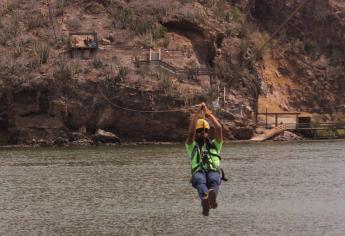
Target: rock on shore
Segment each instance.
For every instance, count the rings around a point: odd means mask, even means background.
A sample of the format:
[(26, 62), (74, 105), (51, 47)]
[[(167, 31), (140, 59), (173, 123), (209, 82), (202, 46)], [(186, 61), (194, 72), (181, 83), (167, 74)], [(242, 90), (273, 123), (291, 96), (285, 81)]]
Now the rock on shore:
[(304, 138), (296, 134), (289, 131), (284, 131), (284, 132), (280, 134), (273, 138), (273, 141), (291, 141), (304, 140)]

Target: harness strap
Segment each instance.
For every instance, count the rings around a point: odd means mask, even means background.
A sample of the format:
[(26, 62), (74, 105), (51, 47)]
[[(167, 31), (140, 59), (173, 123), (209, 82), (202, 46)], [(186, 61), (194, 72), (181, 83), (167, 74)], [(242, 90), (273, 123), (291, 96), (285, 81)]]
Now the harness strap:
[(221, 180), (222, 180), (226, 182), (228, 181), (228, 178), (226, 178), (224, 171), (221, 167), (220, 169), (221, 175)]
[[(197, 161), (198, 165), (191, 170), (192, 174), (193, 174), (198, 170), (200, 169), (200, 151), (198, 145), (196, 144), (191, 154), (191, 158), (193, 158), (196, 153), (197, 155)], [(226, 178), (224, 171), (222, 168), (219, 168), (218, 171), (220, 172), (221, 176), (221, 180), (226, 181), (224, 182), (228, 181), (228, 178)], [(220, 161), (222, 159), (220, 155), (210, 152), (210, 149), (213, 148), (216, 149), (216, 147), (211, 147), (211, 148), (207, 147), (206, 147), (208, 151), (208, 154), (214, 156), (218, 157)], [(212, 165), (211, 163), (208, 164)]]
[(221, 156), (220, 156), (217, 154), (216, 154), (209, 152), (209, 155), (215, 156), (219, 158), (220, 161), (222, 159)]

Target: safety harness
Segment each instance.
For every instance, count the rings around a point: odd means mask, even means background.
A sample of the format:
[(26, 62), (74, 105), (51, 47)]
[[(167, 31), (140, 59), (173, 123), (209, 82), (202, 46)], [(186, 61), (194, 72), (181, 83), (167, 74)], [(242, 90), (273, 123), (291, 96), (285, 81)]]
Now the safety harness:
[[(213, 144), (215, 143), (208, 142), (206, 144), (206, 150), (201, 153), (201, 150), (198, 144), (196, 143), (193, 150), (191, 154), (191, 158), (193, 159), (196, 153), (197, 157), (196, 162), (199, 164), (193, 168), (192, 169), (192, 174), (193, 174), (198, 171), (204, 171), (206, 172), (210, 170), (219, 172), (221, 175), (221, 180), (228, 181), (222, 168), (218, 167), (217, 168), (213, 166), (213, 162), (210, 156), (214, 156), (221, 160), (221, 156), (210, 151), (211, 149), (215, 149), (217, 152), (217, 147)], [(205, 166), (209, 168), (205, 170)]]

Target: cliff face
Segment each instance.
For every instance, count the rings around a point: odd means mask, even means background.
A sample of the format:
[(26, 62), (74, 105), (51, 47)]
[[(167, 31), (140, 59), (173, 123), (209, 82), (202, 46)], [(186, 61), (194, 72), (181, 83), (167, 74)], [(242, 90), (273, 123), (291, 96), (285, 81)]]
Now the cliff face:
[[(335, 112), (344, 102), (344, 25), (345, 13), (344, 4), (339, 1), (318, 0), (306, 3), (276, 35), (267, 46), (263, 46), (278, 28), (303, 1), (242, 0), (234, 1), (158, 1), (117, 1), (51, 1), (47, 4), (35, 1), (9, 0), (1, 4), (0, 69), (0, 139), (14, 143), (31, 142), (43, 139), (50, 143), (60, 139), (73, 140), (81, 133), (91, 135), (99, 128), (114, 132), (125, 141), (184, 141), (189, 121), (190, 107), (203, 101), (214, 107), (221, 118), (227, 139), (246, 139), (252, 137), (254, 128), (251, 114), (269, 103), (272, 110), (301, 110), (314, 113)], [(75, 52), (72, 59), (68, 39), (69, 32), (94, 32), (98, 34), (99, 48), (94, 52)], [(161, 58), (164, 64), (145, 64), (140, 62), (148, 57), (150, 48), (161, 51)], [(123, 110), (118, 106), (135, 110), (160, 110), (181, 109), (177, 112), (157, 113), (143, 113)], [(198, 68), (205, 73), (197, 75), (192, 72)]]
[[(345, 74), (344, 65), (344, 42), (345, 18), (344, 11), (345, 4), (340, 1), (319, 1), (252, 1), (250, 7), (253, 19), (259, 26), (261, 30), (267, 31), (270, 35), (285, 21), (296, 8), (301, 7), (301, 10), (296, 13), (288, 22), (285, 27), (278, 32), (276, 37), (272, 42), (272, 52), (269, 58), (263, 61), (263, 66), (264, 83), (267, 91), (270, 86), (272, 91), (268, 92), (268, 100), (273, 97), (278, 99), (286, 110), (291, 109), (314, 113), (333, 113), (341, 110), (344, 104)], [(276, 96), (272, 96), (275, 92)]]

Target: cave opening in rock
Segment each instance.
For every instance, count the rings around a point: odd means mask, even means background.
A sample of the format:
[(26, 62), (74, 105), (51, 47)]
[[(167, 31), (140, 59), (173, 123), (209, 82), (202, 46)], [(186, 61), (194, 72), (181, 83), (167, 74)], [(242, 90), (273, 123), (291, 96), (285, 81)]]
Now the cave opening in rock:
[(193, 46), (193, 50), (197, 58), (199, 63), (207, 67), (213, 67), (214, 63), (214, 59), (216, 54), (215, 43), (207, 33), (201, 28), (197, 25), (191, 22), (185, 20), (173, 21), (162, 23), (169, 31), (183, 36), (189, 39)]

